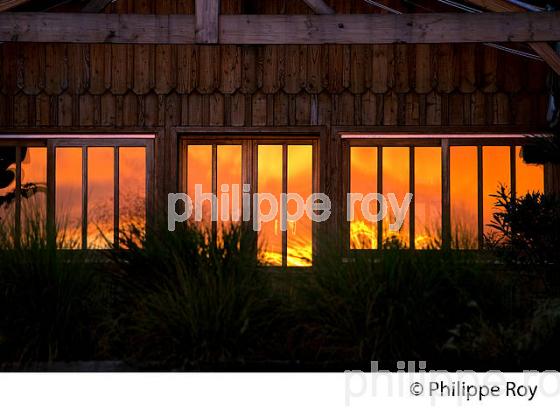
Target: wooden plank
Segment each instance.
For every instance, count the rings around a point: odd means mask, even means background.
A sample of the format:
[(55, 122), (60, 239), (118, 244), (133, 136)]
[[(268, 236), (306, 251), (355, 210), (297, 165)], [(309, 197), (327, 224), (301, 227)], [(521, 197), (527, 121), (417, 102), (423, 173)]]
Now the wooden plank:
[(560, 12), (543, 12), (541, 13), (514, 13), (510, 14), (484, 13), (476, 14), (452, 13), (421, 13), (394, 15), (384, 14), (359, 15), (355, 14), (315, 15), (267, 15), (220, 16), (220, 42), (230, 44), (352, 44), (425, 43), (505, 42), (546, 41), (557, 41), (560, 36)]
[(314, 13), (319, 14), (334, 14), (335, 12), (333, 9), (322, 0), (303, 0), (313, 11)]
[[(476, 14), (452, 13), (422, 13), (395, 15), (384, 14), (304, 15), (223, 15), (219, 17), (220, 27), (219, 42), (223, 44), (351, 44), (436, 43), (560, 41), (560, 12), (541, 12), (537, 13), (484, 13)], [(162, 44), (187, 44), (195, 42), (195, 17), (187, 15), (159, 15), (68, 13), (0, 13), (0, 41), (27, 42), (56, 42)]]
[(195, 7), (196, 20), (195, 31), (195, 42), (202, 44), (214, 44), (218, 43), (219, 33), (219, 20), (220, 0), (195, 0)]
[[(539, 54), (548, 65), (558, 74), (560, 74), (560, 55), (548, 44), (544, 42), (534, 42), (539, 40), (530, 38), (528, 41), (532, 41), (529, 44), (533, 50)], [(466, 0), (469, 2), (482, 8), (496, 12), (514, 12), (526, 14), (542, 14), (540, 13), (526, 13), (525, 9), (519, 6), (504, 0)]]
[(180, 93), (190, 93), (197, 86), (198, 76), (199, 46), (187, 45), (178, 46), (177, 55), (177, 70), (178, 68), (177, 77), (178, 75), (177, 84), (177, 91)]
[(82, 12), (87, 13), (98, 13), (104, 10), (106, 6), (108, 6), (114, 0), (89, 0), (89, 1), (81, 10)]
[(4, 12), (11, 9), (27, 3), (30, 0), (1, 0), (0, 3), (0, 12)]
[(241, 86), (241, 74), (242, 70), (241, 63), (241, 51), (239, 47), (232, 45), (229, 45), (221, 47), (221, 66), (220, 91), (225, 94), (232, 94)]

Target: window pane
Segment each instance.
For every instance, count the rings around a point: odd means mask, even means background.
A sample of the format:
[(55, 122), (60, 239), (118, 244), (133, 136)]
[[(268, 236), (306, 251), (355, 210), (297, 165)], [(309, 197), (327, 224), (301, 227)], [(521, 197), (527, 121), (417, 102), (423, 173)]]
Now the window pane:
[(88, 227), (87, 238), (88, 248), (93, 249), (108, 248), (113, 243), (114, 237), (114, 153), (115, 149), (112, 147), (98, 147), (94, 148), (88, 148)]
[(0, 146), (0, 228), (2, 228), (2, 234), (4, 234), (1, 239), (11, 242), (11, 239), (9, 233), (13, 228), (15, 220), (15, 200), (16, 178), (16, 147)]
[[(241, 220), (242, 170), (242, 147), (239, 145), (218, 145), (217, 150), (217, 173), (218, 207), (218, 219), (221, 223), (218, 223), (218, 237), (221, 237), (221, 232), (222, 226), (228, 226), (230, 220), (237, 223)], [(226, 203), (222, 204), (222, 198), (226, 199)]]
[[(311, 145), (290, 145), (288, 148), (288, 170), (287, 193), (299, 194), (305, 201), (312, 194), (313, 186), (313, 176), (312, 172), (313, 150)], [(288, 223), (287, 240), (287, 266), (312, 266), (312, 222), (305, 213), (302, 217), (297, 220)], [(297, 211), (297, 205), (295, 201), (290, 201), (287, 208), (289, 214), (294, 215)]]
[(477, 147), (470, 147), (454, 146), (450, 148), (450, 174), (451, 220), (452, 247), (460, 249), (473, 249), (478, 247), (478, 216), (478, 204), (477, 193), (478, 189), (477, 174)]
[(22, 149), (21, 178), (22, 192), (21, 196), (22, 200), (21, 204), (22, 238), (25, 239), (27, 230), (35, 230), (34, 234), (40, 234), (42, 238), (46, 227), (47, 187), (47, 151), (46, 147), (30, 147), (26, 149)]
[(491, 196), (496, 194), (501, 184), (506, 188), (506, 192), (510, 191), (511, 186), (510, 167), (511, 169), (510, 156), (510, 147), (486, 146), (483, 149), (483, 212), (484, 234), (490, 238), (493, 234), (494, 230), (488, 226), (491, 223), (493, 214), (496, 210), (495, 205), (497, 199)]
[[(258, 145), (258, 194), (264, 193), (272, 195), (276, 200), (280, 205), (280, 196), (282, 192), (282, 171), (283, 147), (280, 145)], [(267, 222), (263, 222), (259, 234), (259, 244), (261, 251), (259, 258), (265, 265), (282, 266), (282, 235), (280, 227), (280, 220), (281, 210), (279, 209), (274, 218)], [(260, 215), (256, 215), (256, 217), (269, 214), (271, 208), (268, 201), (262, 201), (262, 205), (260, 208)]]
[[(193, 201), (193, 206), (195, 206), (195, 185), (200, 184), (202, 193), (212, 193), (212, 145), (189, 145), (187, 151), (187, 193)], [(202, 222), (209, 228), (211, 225), (211, 204), (209, 200), (202, 203)]]
[(59, 231), (61, 241), (60, 246), (64, 248), (81, 248), (82, 200), (82, 147), (78, 148), (56, 148), (56, 221)]
[[(350, 193), (366, 195), (377, 192), (377, 148), (373, 147), (350, 147)], [(353, 211), (350, 222), (350, 245), (351, 249), (377, 249), (377, 224), (366, 220), (361, 210), (360, 201), (355, 201), (353, 207)], [(377, 202), (373, 200), (370, 204), (369, 212), (373, 215), (377, 214)]]
[(516, 147), (516, 196), (521, 197), (529, 192), (538, 191), (542, 193), (544, 192), (544, 167), (541, 165), (526, 164), (521, 157), (521, 147)]
[(146, 149), (143, 147), (120, 147), (119, 153), (119, 229), (124, 232), (132, 226), (143, 230), (145, 227), (146, 215)]
[[(390, 193), (394, 193), (399, 204), (403, 203), (406, 194), (410, 193), (409, 172), (409, 158), (410, 152), (409, 148), (403, 147), (383, 147), (383, 189), (385, 196)], [(407, 213), (405, 220), (399, 230), (391, 230), (388, 224), (394, 224), (397, 217), (389, 205), (387, 215), (383, 222), (383, 247), (390, 247), (394, 246), (401, 247), (409, 247), (409, 214)]]
[(415, 201), (415, 248), (420, 249), (439, 248), (441, 245), (441, 223), (442, 217), (441, 206), (442, 202), (441, 193), (441, 147), (416, 147), (414, 155), (415, 175), (415, 195), (413, 200)]

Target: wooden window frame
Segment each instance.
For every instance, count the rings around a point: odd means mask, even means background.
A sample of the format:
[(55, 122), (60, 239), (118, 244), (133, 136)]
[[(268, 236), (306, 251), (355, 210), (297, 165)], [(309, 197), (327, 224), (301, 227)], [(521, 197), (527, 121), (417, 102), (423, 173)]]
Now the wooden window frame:
[[(374, 132), (339, 132), (342, 143), (343, 169), (342, 182), (344, 198), (350, 190), (350, 147), (377, 147), (377, 192), (383, 192), (383, 147), (404, 147), (409, 148), (409, 190), (414, 196), (415, 190), (415, 174), (414, 170), (415, 156), (415, 147), (441, 147), (441, 177), (442, 219), (441, 223), (442, 237), (442, 249), (451, 249), (452, 238), (451, 225), (451, 210), (450, 153), (453, 146), (477, 147), (477, 249), (482, 249), (484, 241), (483, 186), (483, 146), (490, 146), (510, 147), (510, 188), (513, 196), (516, 196), (516, 147), (525, 145), (530, 142), (527, 135), (513, 132), (507, 133), (499, 133), (483, 132), (480, 136), (468, 131), (460, 134), (446, 133), (441, 132), (433, 133), (426, 131), (422, 134), (385, 133), (381, 130)], [(377, 252), (382, 251), (383, 238), (382, 221), (377, 222), (377, 241), (379, 248), (366, 250), (356, 249), (351, 249), (350, 240), (350, 222), (344, 218), (344, 236), (343, 245), (346, 253), (359, 252)], [(415, 201), (414, 198), (409, 207), (409, 228), (410, 244), (406, 250), (415, 250)], [(347, 215), (347, 203), (343, 200), (342, 209), (343, 215)], [(543, 172), (543, 188), (545, 180), (545, 173)]]
[(114, 170), (113, 174), (114, 192), (114, 234), (113, 241), (114, 247), (119, 247), (120, 210), (119, 203), (119, 148), (136, 147), (144, 147), (146, 151), (146, 179), (145, 183), (146, 201), (146, 226), (151, 222), (154, 204), (154, 142), (156, 138), (156, 133), (137, 134), (108, 132), (98, 133), (35, 133), (15, 134), (0, 134), (0, 146), (16, 146), (16, 179), (15, 228), (16, 244), (19, 244), (21, 233), (21, 147), (39, 147), (46, 148), (47, 162), (46, 166), (47, 188), (47, 219), (46, 223), (48, 239), (55, 242), (56, 210), (56, 148), (73, 147), (82, 149), (82, 190), (81, 239), (79, 251), (100, 251), (96, 249), (87, 249), (88, 210), (88, 148), (105, 147), (114, 149)]
[[(179, 142), (179, 156), (178, 160), (179, 176), (179, 187), (181, 192), (187, 192), (188, 175), (187, 150), (189, 145), (211, 145), (213, 150), (212, 167), (212, 190), (215, 195), (217, 191), (217, 158), (216, 151), (218, 145), (242, 145), (242, 184), (249, 184), (251, 188), (250, 192), (251, 196), (258, 192), (258, 145), (283, 145), (282, 186), (282, 192), (287, 192), (287, 146), (292, 145), (311, 145), (313, 154), (312, 163), (312, 192), (320, 192), (320, 152), (319, 148), (323, 130), (319, 128), (312, 128), (293, 128), (289, 129), (265, 128), (226, 129), (222, 128), (183, 129), (177, 131), (177, 138)], [(278, 269), (305, 270), (311, 267), (303, 267), (287, 266), (287, 231), (283, 231), (282, 236), (282, 266), (271, 266), (263, 265), (263, 268), (274, 270)], [(313, 261), (317, 253), (318, 228), (317, 223), (312, 222), (312, 255)], [(214, 220), (212, 224), (213, 235), (217, 230), (217, 224)], [(251, 217), (248, 224), (252, 224), (254, 216), (251, 208)]]

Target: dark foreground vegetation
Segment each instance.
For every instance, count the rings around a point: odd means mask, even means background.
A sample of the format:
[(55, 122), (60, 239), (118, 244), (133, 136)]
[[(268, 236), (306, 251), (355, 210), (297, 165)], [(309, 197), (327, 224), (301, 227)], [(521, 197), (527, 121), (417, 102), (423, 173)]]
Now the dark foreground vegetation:
[(39, 364), (94, 361), (119, 361), (134, 370), (324, 370), (369, 369), (371, 360), (377, 360), (387, 369), (394, 369), (398, 360), (426, 360), (429, 368), (491, 370), (560, 369), (560, 305), (558, 253), (560, 226), (559, 199), (535, 193), (513, 201), (503, 190), (495, 196), (500, 206), (493, 223), (500, 234), (489, 239), (486, 252), (418, 251), (388, 250), (376, 255), (358, 253), (344, 260), (325, 243), (312, 271), (274, 273), (257, 265), (254, 236), (235, 227), (225, 231), (221, 240), (212, 242), (205, 233), (189, 225), (172, 232), (155, 229), (146, 236), (133, 229), (122, 237), (123, 249), (96, 255), (59, 251), (45, 240), (44, 229), (37, 224), (23, 229), (21, 243), (15, 246), (9, 229), (2, 227), (0, 237), (0, 365), (4, 369), (34, 369)]

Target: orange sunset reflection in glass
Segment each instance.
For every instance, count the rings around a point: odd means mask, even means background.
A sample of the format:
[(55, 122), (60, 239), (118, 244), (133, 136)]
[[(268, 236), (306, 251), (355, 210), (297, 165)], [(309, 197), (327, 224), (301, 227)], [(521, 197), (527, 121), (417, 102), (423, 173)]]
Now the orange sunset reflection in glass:
[[(382, 172), (383, 194), (394, 192), (400, 204), (406, 192), (410, 192), (410, 150), (414, 148), (414, 204), (415, 208), (414, 227), (415, 236), (414, 243), (416, 249), (431, 249), (441, 247), (442, 189), (441, 147), (382, 147)], [(474, 249), (478, 247), (478, 148), (474, 146), (451, 146), (450, 151), (450, 207), (452, 247), (458, 249)], [(511, 146), (483, 146), (482, 151), (482, 218), (484, 235), (492, 235), (492, 230), (489, 226), (494, 212), (496, 199), (492, 197), (501, 185), (511, 190)], [(350, 147), (350, 192), (365, 194), (377, 191), (378, 171), (378, 147)], [(350, 249), (378, 249), (377, 223), (368, 222), (362, 214), (359, 203), (355, 203), (350, 224)], [(515, 147), (516, 195), (520, 196), (532, 191), (544, 192), (543, 166), (525, 164), (520, 155), (521, 147)], [(389, 210), (388, 217), (383, 222), (383, 248), (396, 244), (404, 248), (410, 247), (410, 213), (399, 232), (390, 231), (388, 224), (395, 219)], [(377, 214), (377, 207), (372, 205), (371, 214)]]

